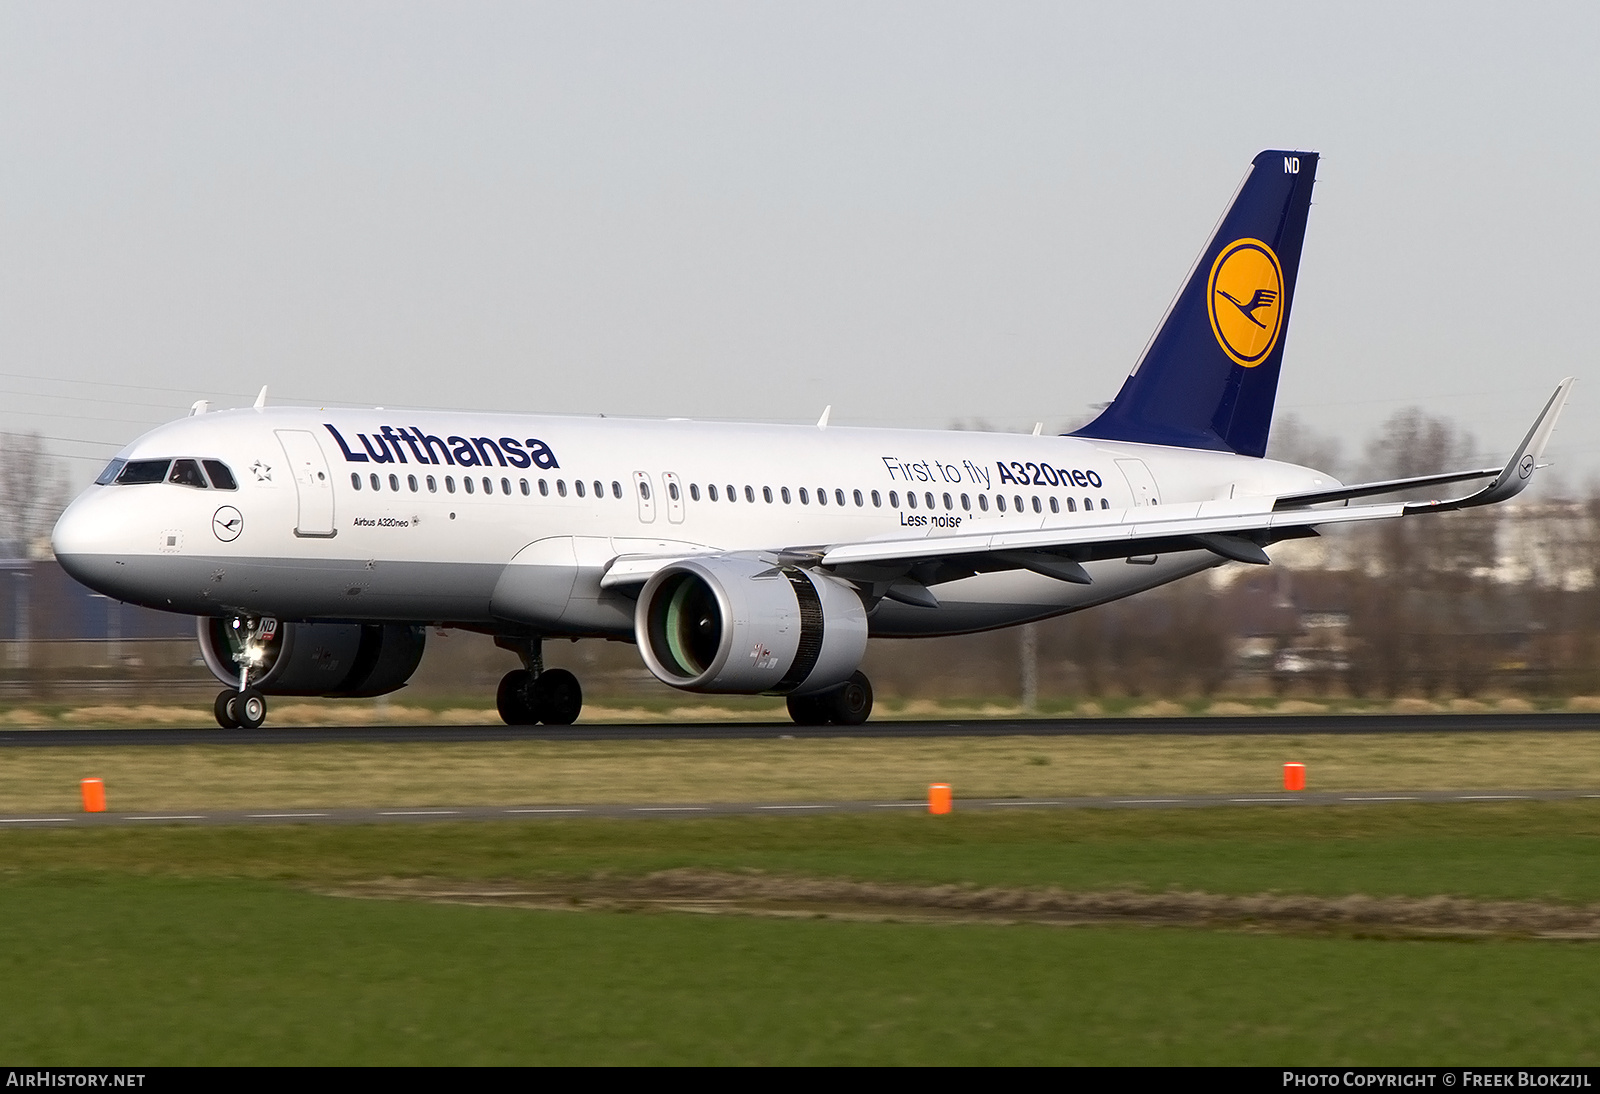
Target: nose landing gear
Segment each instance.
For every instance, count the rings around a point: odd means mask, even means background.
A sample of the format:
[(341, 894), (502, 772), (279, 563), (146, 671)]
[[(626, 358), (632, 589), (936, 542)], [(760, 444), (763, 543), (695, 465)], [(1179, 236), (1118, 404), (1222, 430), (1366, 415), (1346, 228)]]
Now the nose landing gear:
[(221, 728), (257, 729), (264, 723), (267, 711), (266, 698), (260, 690), (249, 684), (252, 673), (259, 679), (269, 670), (278, 650), (274, 642), (278, 633), (278, 621), (270, 617), (235, 616), (228, 620), (227, 634), (228, 646), (234, 662), (239, 668), (238, 687), (222, 690), (214, 700), (214, 715)]
[(571, 725), (582, 709), (582, 690), (577, 678), (566, 669), (543, 669), (541, 640), (537, 638), (518, 638), (496, 637), (496, 644), (518, 654), (526, 667), (507, 673), (500, 681), (496, 698), (498, 711), (507, 725)]
[(219, 725), (223, 728), (257, 729), (264, 723), (267, 710), (266, 697), (255, 688), (248, 687), (243, 690), (226, 689), (218, 693), (214, 703), (214, 713)]

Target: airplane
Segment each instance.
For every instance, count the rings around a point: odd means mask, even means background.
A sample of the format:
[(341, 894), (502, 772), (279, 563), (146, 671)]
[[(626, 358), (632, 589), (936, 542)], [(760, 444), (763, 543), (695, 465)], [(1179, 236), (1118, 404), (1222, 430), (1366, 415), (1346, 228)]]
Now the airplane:
[[(508, 725), (570, 725), (582, 710), (582, 685), (570, 671), (543, 667), (544, 640), (600, 638), (633, 642), (656, 678), (685, 692), (782, 695), (796, 723), (859, 725), (872, 713), (872, 684), (859, 669), (869, 638), (951, 635), (1024, 624), (1136, 594), (1227, 562), (1268, 564), (1267, 547), (1333, 525), (1417, 516), (1503, 502), (1529, 484), (1573, 382), (1563, 379), (1505, 465), (1346, 486), (1327, 473), (1265, 458), (1318, 154), (1272, 149), (1257, 156), (1118, 396), (1090, 423), (1064, 436), (830, 426), (828, 411), (813, 425), (266, 406), (266, 389), (251, 407), (214, 412), (205, 404), (129, 443), (62, 515), (52, 534), (55, 557), (78, 582), (118, 600), (195, 616), (203, 659), (222, 684), (214, 711), (222, 728), (261, 727), (270, 695), (375, 696), (402, 688), (421, 662), (428, 627), (482, 631), (522, 661), (497, 687), (497, 710)], [(1477, 491), (1438, 502), (1366, 499), (1483, 479)]]

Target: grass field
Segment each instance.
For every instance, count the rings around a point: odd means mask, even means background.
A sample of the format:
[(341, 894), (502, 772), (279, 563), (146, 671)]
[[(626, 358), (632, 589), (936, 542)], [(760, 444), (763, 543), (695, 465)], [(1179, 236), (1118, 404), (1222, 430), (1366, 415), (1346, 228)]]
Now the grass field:
[(1512, 734), (1399, 734), (1232, 737), (1060, 737), (706, 741), (542, 742), (431, 744), (190, 745), (169, 747), (11, 748), (0, 754), (0, 815), (76, 808), (81, 777), (104, 777), (112, 810), (395, 805), (472, 805), (615, 802), (882, 800), (921, 798), (930, 782), (951, 782), (958, 796), (999, 797), (1258, 792), (1280, 788), (1284, 761), (1305, 762), (1313, 789), (1600, 788), (1600, 733), (1524, 733)]
[[(1600, 1063), (1600, 1024), (1591, 1007), (1600, 943), (1538, 940), (1510, 930), (1424, 936), (1334, 924), (1309, 929), (1259, 921), (1217, 928), (918, 921), (911, 915), (704, 905), (693, 915), (638, 901), (603, 907), (572, 899), (569, 911), (463, 905), (460, 893), (491, 885), (559, 893), (576, 885), (626, 887), (685, 868), (767, 879), (836, 879), (970, 891), (987, 885), (1076, 892), (1440, 896), (1572, 908), (1600, 901), (1600, 802), (1132, 812), (1065, 811), (634, 821), (585, 820), (405, 826), (0, 831), (0, 1056), (35, 1063), (881, 1062), (886, 1063)], [(400, 892), (410, 885), (412, 899), (354, 899), (346, 893)]]

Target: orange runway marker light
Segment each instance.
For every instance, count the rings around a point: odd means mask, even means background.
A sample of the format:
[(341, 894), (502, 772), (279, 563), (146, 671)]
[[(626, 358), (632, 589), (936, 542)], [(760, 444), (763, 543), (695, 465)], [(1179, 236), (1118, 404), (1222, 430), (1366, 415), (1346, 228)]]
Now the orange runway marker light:
[(928, 807), (930, 814), (941, 815), (951, 813), (952, 803), (951, 788), (949, 784), (936, 783), (929, 786)]
[(1301, 791), (1305, 790), (1306, 774), (1305, 764), (1296, 762), (1284, 764), (1284, 789), (1290, 791)]
[(81, 790), (84, 812), (104, 812), (106, 808), (105, 786), (102, 778), (86, 778), (81, 780)]

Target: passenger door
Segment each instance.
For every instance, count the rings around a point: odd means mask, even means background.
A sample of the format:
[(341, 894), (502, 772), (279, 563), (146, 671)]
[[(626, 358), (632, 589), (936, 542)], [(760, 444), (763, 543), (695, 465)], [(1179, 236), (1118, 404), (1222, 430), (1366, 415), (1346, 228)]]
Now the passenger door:
[(295, 535), (300, 537), (329, 538), (335, 535), (333, 489), (326, 459), (314, 434), (304, 430), (276, 430), (276, 434), (285, 453), (296, 484), (298, 500), (298, 510)]

